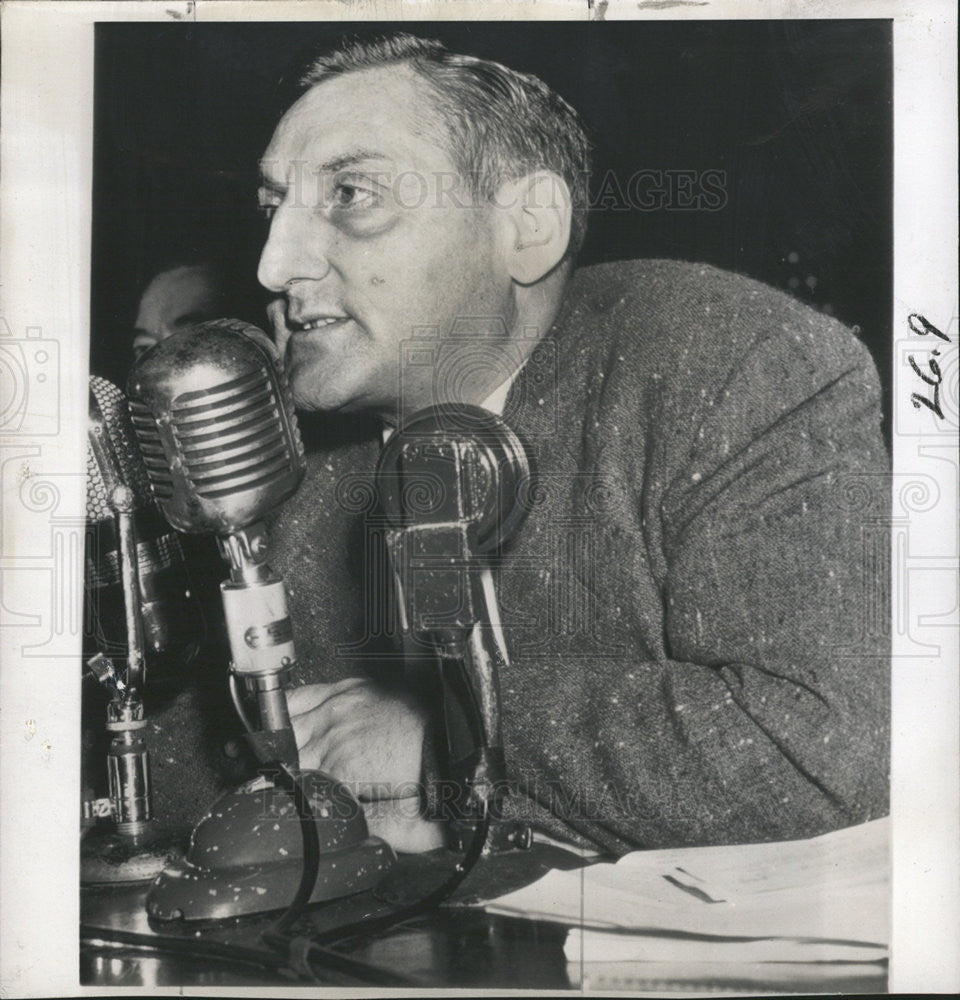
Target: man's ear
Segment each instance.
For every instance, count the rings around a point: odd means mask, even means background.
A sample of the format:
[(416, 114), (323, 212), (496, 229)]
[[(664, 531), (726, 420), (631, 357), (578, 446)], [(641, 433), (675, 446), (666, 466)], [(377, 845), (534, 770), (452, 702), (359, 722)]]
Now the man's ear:
[(503, 246), (510, 275), (518, 284), (529, 285), (538, 281), (551, 271), (563, 258), (568, 248), (571, 228), (572, 201), (568, 185), (560, 176), (550, 171), (543, 170), (530, 173), (519, 180), (505, 182), (498, 191), (495, 201), (497, 206), (503, 213)]

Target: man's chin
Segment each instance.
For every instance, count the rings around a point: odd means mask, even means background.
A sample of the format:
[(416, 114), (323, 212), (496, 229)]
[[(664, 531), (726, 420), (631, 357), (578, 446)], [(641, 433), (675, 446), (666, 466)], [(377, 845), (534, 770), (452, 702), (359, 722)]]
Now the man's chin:
[(320, 392), (315, 384), (303, 384), (301, 380), (292, 375), (290, 379), (291, 391), (295, 408), (302, 412), (327, 412), (338, 408), (335, 400), (330, 399), (326, 393)]
[(317, 371), (317, 366), (309, 363), (295, 361), (288, 350), (286, 361), (286, 370), (295, 408), (299, 411), (327, 413), (338, 412), (350, 412), (353, 408), (349, 386), (333, 384), (329, 378), (324, 378), (323, 373)]

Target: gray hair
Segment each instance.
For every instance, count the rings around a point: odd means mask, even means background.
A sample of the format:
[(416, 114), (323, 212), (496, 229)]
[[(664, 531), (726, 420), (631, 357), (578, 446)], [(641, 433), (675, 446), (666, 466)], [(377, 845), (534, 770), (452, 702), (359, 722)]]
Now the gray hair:
[(301, 88), (308, 89), (326, 79), (362, 69), (392, 65), (407, 65), (430, 85), (433, 102), (447, 130), (451, 157), (475, 197), (492, 200), (503, 181), (517, 180), (538, 169), (550, 170), (564, 179), (572, 197), (572, 224), (567, 256), (577, 254), (586, 233), (590, 160), (590, 145), (577, 111), (537, 77), (515, 71), (496, 62), (450, 52), (441, 42), (401, 33), (367, 39), (346, 38), (338, 49), (313, 58), (300, 79)]

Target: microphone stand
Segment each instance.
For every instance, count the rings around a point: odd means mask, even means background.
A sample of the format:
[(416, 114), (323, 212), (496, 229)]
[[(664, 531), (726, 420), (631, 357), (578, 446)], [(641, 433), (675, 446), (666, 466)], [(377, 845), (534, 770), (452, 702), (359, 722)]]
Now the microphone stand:
[[(217, 539), (221, 554), (229, 566), (229, 579), (220, 585), (231, 652), (230, 687), (234, 705), (247, 731), (247, 739), (259, 760), (265, 763), (280, 762), (294, 768), (299, 767), (299, 756), (290, 719), (284, 686), (296, 658), (283, 581), (266, 564), (268, 545), (264, 524), (258, 522)], [(252, 721), (244, 708), (237, 681), (242, 681), (247, 693), (256, 700), (258, 720)]]
[[(161, 871), (147, 895), (147, 913), (154, 920), (219, 920), (329, 900), (370, 889), (396, 860), (389, 844), (369, 834), (364, 812), (345, 786), (318, 770), (301, 771), (283, 684), (297, 660), (283, 582), (267, 566), (268, 543), (261, 519), (296, 492), (305, 472), (304, 449), (297, 430), (292, 399), (273, 344), (262, 331), (235, 319), (208, 321), (172, 335), (145, 354), (133, 368), (128, 384), (130, 415), (155, 497), (169, 524), (185, 532), (215, 534), (231, 571), (221, 588), (231, 654), (231, 693), (253, 750), (263, 766), (258, 776), (220, 797), (194, 828), (187, 857)], [(256, 704), (256, 712), (247, 714), (241, 686)]]
[[(253, 751), (264, 766), (258, 777), (219, 798), (193, 831), (188, 856), (164, 868), (147, 894), (147, 913), (154, 920), (216, 920), (281, 909), (298, 898), (298, 907), (372, 889), (396, 861), (389, 844), (369, 834), (363, 811), (344, 786), (319, 770), (301, 771), (283, 682), (297, 661), (284, 583), (266, 564), (268, 545), (264, 524), (257, 522), (217, 537), (220, 549), (230, 566), (230, 578), (221, 585), (231, 656), (231, 694)], [(304, 886), (307, 846), (302, 826), (311, 825), (312, 879)], [(244, 707), (239, 681), (256, 700), (257, 718), (252, 720)], [(306, 811), (296, 807), (298, 794), (307, 805)]]
[[(81, 881), (85, 884), (107, 884), (152, 880), (170, 860), (183, 856), (186, 838), (183, 833), (162, 828), (153, 818), (149, 753), (143, 733), (147, 725), (140, 693), (145, 680), (143, 626), (140, 611), (140, 592), (134, 512), (135, 498), (133, 491), (122, 483), (108, 484), (108, 500), (118, 520), (119, 548), (127, 641), (127, 666), (125, 677), (120, 675), (111, 661), (100, 652), (86, 663), (94, 676), (112, 695), (107, 708), (106, 730), (113, 734), (107, 754), (109, 809), (116, 826), (104, 832), (94, 830), (83, 839), (81, 854)], [(101, 468), (110, 469), (109, 461), (101, 457)]]
[(454, 524), (420, 525), (387, 531), (387, 546), (395, 566), (407, 568), (407, 582), (415, 592), (406, 625), (415, 637), (426, 640), (439, 658), (448, 714), (457, 710), (450, 700), (465, 700), (470, 734), (466, 744), (448, 730), (448, 747), (451, 760), (449, 775), (460, 791), (453, 805), (452, 830), (455, 850), (466, 851), (480, 821), (489, 820), (482, 855), (531, 846), (531, 831), (525, 824), (503, 821), (503, 801), (508, 792), (506, 760), (502, 743), (499, 674), (508, 664), (506, 649), (493, 626), (495, 610), (491, 606), (492, 574), (472, 553), (469, 527), (462, 522)]

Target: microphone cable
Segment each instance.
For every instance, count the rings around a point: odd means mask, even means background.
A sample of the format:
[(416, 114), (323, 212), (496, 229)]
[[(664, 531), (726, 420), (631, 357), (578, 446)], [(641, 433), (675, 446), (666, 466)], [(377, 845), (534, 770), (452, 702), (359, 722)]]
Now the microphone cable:
[[(260, 773), (280, 786), (291, 795), (300, 823), (303, 852), (301, 878), (293, 899), (271, 928), (262, 935), (266, 941), (269, 935), (280, 937), (295, 922), (309, 903), (318, 874), (320, 861), (319, 840), (313, 811), (300, 779), (286, 763), (276, 760), (266, 764), (260, 769)], [(248, 734), (256, 732), (244, 708), (235, 678), (232, 674), (229, 679), (229, 687), (235, 710)]]
[[(313, 812), (299, 776), (283, 762), (275, 761), (261, 768), (261, 773), (268, 777), (291, 795), (300, 821), (303, 852), (301, 877), (296, 893), (287, 908), (270, 928), (260, 936), (294, 971), (318, 981), (314, 966), (357, 974), (357, 970), (366, 970), (375, 977), (390, 976), (384, 971), (324, 947), (325, 944), (384, 929), (434, 909), (449, 897), (469, 874), (482, 852), (489, 824), (486, 814), (476, 828), (467, 853), (448, 880), (424, 898), (395, 912), (367, 918), (310, 937), (292, 936), (287, 933), (309, 904), (319, 869), (320, 860), (319, 839)], [(238, 691), (231, 685), (236, 708), (246, 728), (250, 729), (249, 719), (243, 710)], [(391, 982), (403, 985), (424, 985), (401, 975)], [(391, 985), (383, 977), (369, 980), (381, 985)]]
[(268, 935), (282, 935), (298, 918), (309, 903), (318, 874), (320, 861), (319, 838), (313, 812), (300, 780), (287, 765), (277, 762), (278, 771), (275, 777), (280, 777), (279, 784), (292, 796), (300, 822), (303, 847), (303, 858), (301, 879), (293, 899), (272, 927), (262, 935), (266, 941)]
[[(330, 951), (323, 946), (381, 931), (431, 911), (449, 899), (470, 873), (480, 858), (489, 828), (489, 816), (485, 812), (474, 831), (468, 850), (449, 878), (437, 888), (419, 900), (391, 913), (368, 917), (306, 937), (292, 937), (275, 929), (281, 922), (287, 927), (292, 921), (286, 919), (292, 907), (281, 918), (275, 928), (265, 932), (262, 937), (270, 945), (291, 955), (296, 951), (320, 949), (323, 954), (338, 955), (342, 953)], [(304, 874), (308, 874), (305, 865)], [(300, 895), (299, 890), (295, 902)]]
[[(293, 899), (271, 928), (263, 932), (261, 939), (290, 959), (293, 966), (302, 969), (308, 954), (319, 959), (341, 955), (322, 947), (328, 944), (386, 929), (436, 908), (449, 898), (463, 882), (479, 860), (489, 829), (489, 814), (486, 809), (478, 822), (464, 857), (447, 880), (420, 900), (391, 913), (368, 917), (309, 937), (291, 936), (286, 933), (299, 917), (309, 903), (319, 870), (319, 839), (313, 813), (299, 777), (284, 762), (276, 761), (264, 768), (262, 772), (275, 779), (279, 777), (281, 786), (292, 796), (300, 820), (303, 851), (301, 879)], [(230, 688), (236, 710), (247, 731), (253, 731), (232, 676)]]

